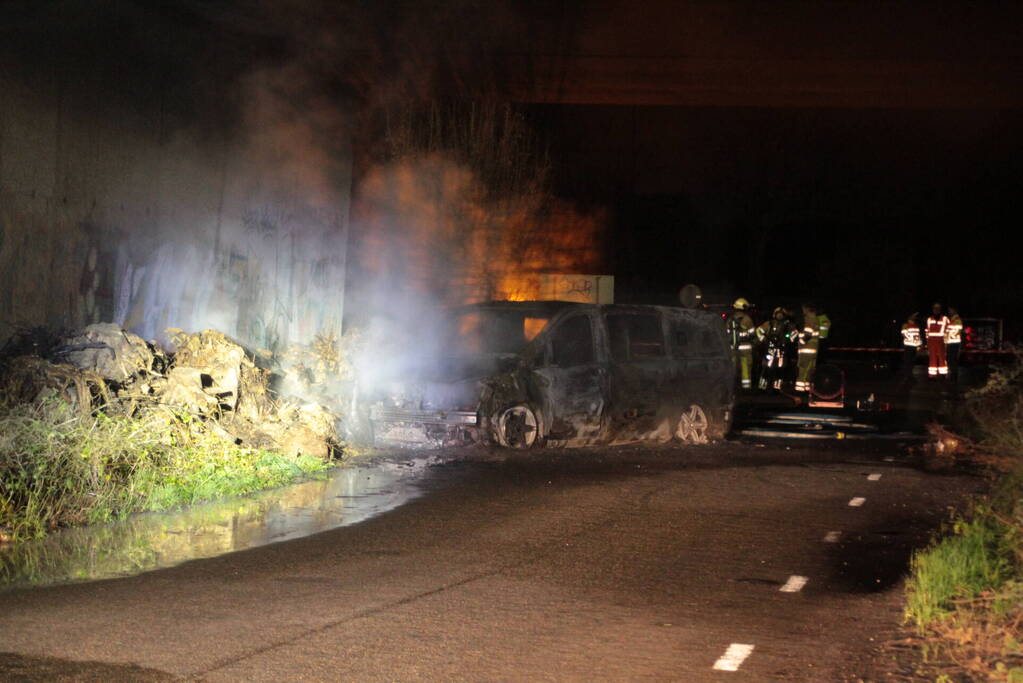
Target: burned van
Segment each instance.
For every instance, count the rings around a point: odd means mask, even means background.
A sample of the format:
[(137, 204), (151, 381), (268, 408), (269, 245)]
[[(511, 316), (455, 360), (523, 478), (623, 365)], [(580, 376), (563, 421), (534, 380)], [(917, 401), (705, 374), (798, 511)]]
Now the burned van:
[(406, 371), (402, 381), (390, 384), (391, 390), (372, 397), (369, 412), (374, 441), (379, 444), (438, 445), (482, 442), (517, 448), (627, 443), (647, 440), (703, 443), (723, 437), (729, 428), (734, 401), (734, 368), (721, 319), (711, 313), (674, 307), (582, 304), (563, 302), (494, 302), (455, 309), (445, 322), (443, 353)]

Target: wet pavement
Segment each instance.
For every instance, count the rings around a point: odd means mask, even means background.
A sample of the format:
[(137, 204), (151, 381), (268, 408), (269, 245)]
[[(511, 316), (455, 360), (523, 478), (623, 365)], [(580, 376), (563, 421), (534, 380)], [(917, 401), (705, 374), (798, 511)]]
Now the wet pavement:
[(196, 560), (298, 538), (363, 521), (404, 504), (418, 496), (430, 484), (429, 465), (436, 463), (436, 456), (409, 454), (364, 460), (344, 466), (314, 479), (258, 494), (192, 506), (182, 510), (140, 514), (106, 524), (62, 530), (41, 539), (0, 546), (0, 590), (127, 576)]
[(875, 673), (877, 647), (901, 622), (901, 582), (908, 557), (948, 515), (948, 507), (984, 487), (985, 481), (965, 473), (927, 474), (895, 444), (860, 441), (772, 445), (741, 443), (683, 447), (629, 447), (522, 453), (478, 450), (468, 459), (425, 468), (432, 483), (407, 503), (350, 526), (124, 578), (0, 592), (0, 654), (0, 675), (48, 678), (62, 671), (96, 671), (97, 680), (158, 679), (164, 675), (204, 680), (407, 680), (411, 679), (676, 680), (852, 680)]

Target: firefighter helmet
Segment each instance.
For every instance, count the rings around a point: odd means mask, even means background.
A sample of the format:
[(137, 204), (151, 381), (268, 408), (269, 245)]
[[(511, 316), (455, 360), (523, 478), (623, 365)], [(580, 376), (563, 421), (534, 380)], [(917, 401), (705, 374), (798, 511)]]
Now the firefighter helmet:
[(782, 306), (778, 306), (773, 310), (772, 315), (776, 317), (779, 313), (785, 314), (785, 310)]
[(750, 304), (747, 299), (740, 297), (733, 302), (733, 308), (737, 310), (744, 310), (749, 308)]

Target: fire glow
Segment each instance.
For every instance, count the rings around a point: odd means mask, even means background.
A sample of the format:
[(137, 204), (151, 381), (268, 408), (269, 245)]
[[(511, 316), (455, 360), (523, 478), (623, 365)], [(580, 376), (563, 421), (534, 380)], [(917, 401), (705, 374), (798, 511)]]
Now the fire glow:
[(406, 291), (439, 305), (448, 306), (491, 300), (523, 301), (540, 298), (542, 274), (599, 272), (601, 261), (601, 237), (605, 219), (605, 212), (580, 213), (567, 203), (538, 196), (489, 198), (471, 171), (437, 157), (374, 169), (360, 185), (355, 208), (356, 219), (363, 236), (360, 263), (378, 290), (392, 296)]

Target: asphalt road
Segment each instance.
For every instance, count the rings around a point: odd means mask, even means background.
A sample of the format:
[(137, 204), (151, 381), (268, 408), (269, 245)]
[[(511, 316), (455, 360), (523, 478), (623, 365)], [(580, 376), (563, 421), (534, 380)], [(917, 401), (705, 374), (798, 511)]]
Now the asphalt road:
[[(923, 473), (889, 444), (879, 451), (862, 442), (785, 448), (732, 444), (678, 448), (628, 448), (549, 452), (434, 467), (430, 492), (405, 506), (352, 527), (123, 579), (0, 593), (0, 675), (4, 679), (158, 680), (166, 676), (205, 680), (390, 680), (423, 679), (548, 680), (853, 680), (878, 673), (877, 644), (893, 634), (901, 618), (901, 579), (909, 555), (962, 496), (983, 487), (976, 476)], [(737, 671), (715, 670), (730, 661)]]

